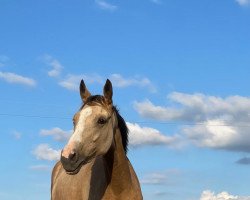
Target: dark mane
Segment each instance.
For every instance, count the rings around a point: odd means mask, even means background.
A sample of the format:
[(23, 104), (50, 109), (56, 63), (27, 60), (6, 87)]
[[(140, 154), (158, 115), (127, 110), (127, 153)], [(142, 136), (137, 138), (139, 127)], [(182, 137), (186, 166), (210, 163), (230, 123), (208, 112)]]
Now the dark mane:
[[(125, 152), (126, 153), (127, 153), (128, 145), (128, 134), (129, 130), (128, 129), (125, 121), (121, 116), (119, 113), (119, 111), (116, 106), (113, 106), (113, 109), (116, 114), (118, 122), (118, 126), (121, 134), (123, 147)], [(82, 106), (81, 109), (85, 106), (83, 105), (90, 104), (88, 105), (95, 103), (103, 104), (104, 105), (105, 100), (103, 96), (99, 95), (92, 95), (94, 96), (90, 96)]]
[(128, 129), (125, 121), (121, 116), (119, 113), (118, 108), (117, 110), (116, 106), (113, 106), (113, 108), (116, 114), (118, 121), (118, 127), (119, 127), (122, 138), (122, 142), (125, 153), (127, 153), (128, 145), (128, 134), (129, 130)]

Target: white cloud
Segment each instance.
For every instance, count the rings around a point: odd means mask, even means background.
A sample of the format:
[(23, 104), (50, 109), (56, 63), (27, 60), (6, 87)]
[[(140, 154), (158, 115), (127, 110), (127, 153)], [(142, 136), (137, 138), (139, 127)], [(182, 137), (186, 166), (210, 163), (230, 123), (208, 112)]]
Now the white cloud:
[(142, 116), (146, 118), (154, 119), (155, 120), (166, 121), (171, 120), (178, 119), (182, 117), (182, 111), (175, 109), (176, 108), (158, 106), (154, 105), (151, 101), (147, 100), (146, 100), (142, 102), (134, 102), (134, 107), (137, 112)]
[(250, 5), (250, 0), (236, 0), (237, 3), (242, 6), (246, 6)]
[(98, 7), (104, 10), (113, 11), (117, 10), (119, 8), (117, 6), (109, 3), (103, 0), (95, 0), (96, 3)]
[(68, 75), (67, 78), (59, 82), (59, 85), (69, 90), (71, 90), (78, 91), (79, 89), (80, 80), (83, 78), (79, 75)]
[(36, 158), (40, 160), (43, 160), (56, 161), (60, 159), (60, 153), (61, 151), (59, 150), (55, 150), (52, 148), (47, 144), (41, 144), (37, 146), (32, 152), (33, 156), (34, 154)]
[(183, 131), (187, 138), (191, 140), (192, 142), (198, 146), (203, 147), (208, 147), (212, 148), (229, 150), (234, 151), (244, 151), (248, 152), (250, 151), (249, 142), (250, 137), (249, 133), (250, 127), (246, 129), (247, 128), (241, 128), (221, 125), (221, 121), (217, 120), (208, 120), (203, 124), (190, 127), (183, 128)]
[(169, 105), (165, 107), (161, 106), (157, 106), (148, 100), (141, 102), (135, 102), (134, 105), (135, 110), (142, 116), (146, 118), (163, 121), (177, 121), (190, 126), (182, 126), (182, 133), (183, 137), (191, 141), (198, 146), (235, 151), (239, 151), (250, 152), (250, 147), (247, 141), (250, 141), (250, 127), (248, 123), (250, 120), (250, 97), (235, 96), (231, 96), (224, 98), (212, 96), (208, 96), (203, 94), (187, 94), (174, 92), (168, 95)]
[(163, 196), (167, 195), (167, 192), (159, 191), (155, 191), (153, 194), (157, 197)]
[(42, 129), (40, 132), (40, 135), (45, 136), (52, 136), (54, 140), (58, 141), (63, 142), (67, 141), (70, 137), (72, 132), (71, 130), (69, 131), (65, 131), (57, 127), (53, 128), (49, 130)]
[(142, 179), (140, 181), (141, 185), (142, 184), (158, 185), (165, 184), (167, 180), (167, 175), (163, 173), (153, 173), (148, 175), (147, 175)]
[(145, 175), (140, 181), (141, 184), (158, 185), (170, 184), (174, 182), (178, 179), (177, 177), (181, 174), (180, 170), (176, 169), (167, 169), (169, 170), (159, 172), (155, 172), (148, 174)]
[(149, 79), (147, 78), (133, 77), (135, 78), (124, 78), (122, 75), (118, 74), (112, 74), (110, 77), (110, 79), (112, 83), (115, 87), (121, 87), (119, 88), (127, 87), (131, 86), (144, 87), (148, 88), (151, 92), (156, 92), (156, 89)]
[(205, 190), (207, 191), (203, 191), (201, 195), (200, 200), (250, 200), (250, 196), (248, 197), (235, 196), (228, 193), (229, 192), (224, 192), (226, 191), (216, 194), (213, 192), (209, 190)]
[(45, 55), (43, 59), (43, 60), (46, 64), (52, 68), (49, 72), (48, 70), (48, 75), (51, 77), (58, 77), (60, 74), (63, 68), (63, 67), (60, 62), (56, 59), (49, 55)]
[(47, 165), (33, 165), (28, 168), (35, 171), (50, 171), (51, 169), (51, 167)]
[(0, 67), (3, 67), (7, 65), (5, 64), (9, 61), (9, 57), (8, 57), (4, 55), (0, 55)]
[(167, 136), (163, 134), (158, 130), (153, 128), (147, 127), (142, 127), (139, 125), (135, 123), (126, 122), (127, 125), (129, 130), (129, 146), (130, 144), (133, 148), (134, 147), (149, 145), (165, 145), (173, 147), (178, 145), (179, 138), (175, 135), (176, 136)]
[(160, 0), (150, 0), (151, 2), (157, 4), (161, 4), (163, 2)]
[(246, 165), (250, 165), (250, 157), (244, 157), (242, 158), (235, 162), (238, 164)]
[[(68, 74), (64, 79), (59, 82), (59, 85), (69, 90), (78, 91), (79, 89), (79, 85), (82, 78), (87, 84), (93, 84), (95, 83), (103, 85), (106, 79), (106, 78), (98, 74), (79, 74), (81, 75)], [(156, 89), (152, 83), (149, 79), (144, 77), (144, 78), (137, 77), (131, 78), (124, 78), (122, 75), (118, 74), (111, 74), (109, 77), (111, 81), (113, 86), (116, 87), (123, 88), (133, 86), (146, 88), (151, 92), (156, 92)]]
[(63, 80), (59, 82), (59, 85), (69, 90), (78, 91), (79, 89), (80, 81), (83, 79), (85, 83), (89, 84), (98, 83), (102, 84), (104, 81), (104, 79), (100, 76), (96, 74), (88, 75), (83, 75), (85, 74), (79, 75), (68, 74), (66, 78)]
[(22, 135), (21, 133), (17, 131), (13, 131), (12, 133), (12, 137), (13, 135), (14, 139), (19, 140), (21, 139)]
[(7, 82), (9, 83), (16, 84), (20, 84), (33, 87), (36, 86), (36, 81), (34, 79), (22, 76), (14, 73), (8, 72), (1, 72), (0, 70), (0, 79), (2, 79)]

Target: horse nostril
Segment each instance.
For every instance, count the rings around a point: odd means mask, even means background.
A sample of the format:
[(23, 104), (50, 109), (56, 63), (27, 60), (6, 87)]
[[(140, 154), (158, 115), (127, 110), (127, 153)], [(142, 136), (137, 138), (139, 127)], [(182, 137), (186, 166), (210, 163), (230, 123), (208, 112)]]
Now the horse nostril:
[(69, 155), (68, 159), (72, 162), (76, 162), (78, 159), (78, 155), (76, 151), (74, 150), (72, 150)]

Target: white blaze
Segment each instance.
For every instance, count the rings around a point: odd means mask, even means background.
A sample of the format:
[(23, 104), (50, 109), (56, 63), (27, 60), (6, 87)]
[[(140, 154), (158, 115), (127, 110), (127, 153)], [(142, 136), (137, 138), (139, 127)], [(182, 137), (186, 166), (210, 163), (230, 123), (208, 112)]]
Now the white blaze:
[(90, 107), (86, 107), (88, 108), (82, 109), (82, 111), (80, 111), (80, 114), (79, 119), (77, 124), (73, 135), (72, 136), (69, 141), (69, 145), (72, 142), (77, 142), (77, 143), (82, 141), (82, 134), (85, 128), (85, 122), (88, 116), (90, 116), (92, 113), (92, 108)]

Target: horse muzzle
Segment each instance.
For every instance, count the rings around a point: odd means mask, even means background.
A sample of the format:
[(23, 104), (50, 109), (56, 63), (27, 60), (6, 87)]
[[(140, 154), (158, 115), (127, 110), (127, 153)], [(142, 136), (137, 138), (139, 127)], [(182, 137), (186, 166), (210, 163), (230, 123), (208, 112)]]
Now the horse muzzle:
[(66, 173), (69, 174), (74, 175), (72, 174), (77, 174), (79, 171), (81, 167), (84, 162), (85, 159), (81, 159), (79, 158), (79, 154), (74, 150), (72, 150), (66, 157), (63, 152), (63, 150), (61, 154), (61, 159), (60, 159), (64, 169), (65, 169)]

